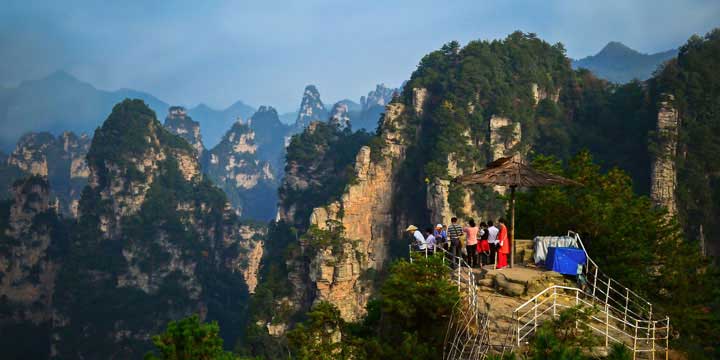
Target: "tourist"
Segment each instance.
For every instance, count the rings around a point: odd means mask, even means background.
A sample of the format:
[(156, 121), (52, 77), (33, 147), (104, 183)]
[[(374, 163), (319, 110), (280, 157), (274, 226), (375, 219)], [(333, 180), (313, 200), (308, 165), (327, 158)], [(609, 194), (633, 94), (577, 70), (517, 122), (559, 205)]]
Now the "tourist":
[(445, 229), (444, 231), (444, 227), (443, 224), (437, 224), (433, 232), (433, 236), (435, 237), (436, 242), (438, 246), (443, 248), (447, 250), (447, 244), (446, 246), (447, 238), (447, 233)]
[(461, 237), (463, 233), (463, 228), (456, 222), (458, 221), (457, 217), (452, 217), (450, 226), (448, 227), (447, 234), (449, 238), (451, 247), (451, 254), (458, 258), (458, 259), (462, 257), (462, 249)]
[(475, 223), (474, 219), (469, 219), (468, 224), (463, 230), (466, 236), (466, 246), (467, 254), (466, 261), (471, 268), (477, 266), (477, 236), (479, 232), (479, 229)]
[(426, 236), (425, 242), (427, 250), (430, 254), (435, 252), (435, 248), (438, 242), (433, 233), (434, 232), (432, 228), (428, 227), (426, 230)]
[(495, 264), (497, 260), (497, 252), (499, 247), (497, 238), (498, 236), (499, 230), (494, 224), (492, 220), (489, 220), (487, 224), (488, 226), (487, 230), (488, 234), (488, 241), (490, 248), (490, 263)]
[(480, 235), (478, 241), (477, 251), (479, 256), (480, 263), (480, 267), (489, 264), (490, 250), (490, 246), (488, 240), (489, 232), (488, 234), (487, 225), (485, 222), (481, 222), (480, 227)]
[(496, 267), (498, 269), (502, 269), (508, 266), (507, 258), (510, 253), (510, 241), (508, 238), (508, 230), (505, 224), (505, 220), (502, 218), (498, 220), (500, 228), (499, 230), (498, 239), (499, 248), (498, 253), (498, 259)]
[(426, 249), (426, 245), (424, 236), (422, 234), (416, 226), (412, 225), (411, 225), (405, 230), (409, 233), (412, 234), (415, 244), (415, 248), (420, 251), (425, 251)]

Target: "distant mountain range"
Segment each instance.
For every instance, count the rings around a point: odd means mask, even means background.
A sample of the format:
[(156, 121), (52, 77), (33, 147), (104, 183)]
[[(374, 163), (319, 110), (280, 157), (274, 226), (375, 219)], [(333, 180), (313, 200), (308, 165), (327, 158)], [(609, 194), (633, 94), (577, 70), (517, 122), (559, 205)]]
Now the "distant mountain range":
[(645, 80), (651, 77), (653, 72), (664, 62), (678, 55), (678, 50), (674, 49), (653, 54), (643, 54), (619, 42), (609, 42), (601, 51), (595, 55), (586, 57), (579, 60), (575, 60), (572, 64), (574, 68), (585, 68), (591, 71), (600, 77), (616, 83), (625, 83), (634, 79)]
[[(91, 134), (109, 115), (114, 105), (126, 98), (142, 99), (160, 118), (164, 117), (170, 105), (150, 94), (130, 89), (122, 89), (114, 91), (101, 90), (88, 83), (82, 81), (63, 71), (57, 71), (42, 79), (25, 81), (14, 88), (0, 88), (0, 122), (3, 130), (0, 134), (0, 150), (11, 151), (17, 140), (24, 134), (31, 131), (47, 131), (56, 134), (66, 131)], [(248, 118), (255, 112), (254, 108), (239, 101), (224, 110), (216, 110), (202, 104), (188, 110), (189, 114), (201, 122), (205, 142), (209, 147), (217, 144), (224, 133), (238, 117)]]

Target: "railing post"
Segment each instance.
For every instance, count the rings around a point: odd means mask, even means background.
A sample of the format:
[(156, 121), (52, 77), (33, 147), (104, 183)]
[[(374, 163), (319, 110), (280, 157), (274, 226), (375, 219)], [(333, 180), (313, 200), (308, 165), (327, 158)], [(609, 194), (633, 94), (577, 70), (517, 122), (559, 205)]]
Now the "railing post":
[(630, 289), (626, 288), (626, 300), (625, 304), (624, 315), (623, 330), (627, 329), (626, 328), (627, 316), (629, 301), (629, 290)]
[[(652, 305), (651, 303), (648, 303), (649, 307), (649, 318), (648, 316), (649, 321), (651, 321), (653, 320), (652, 317), (653, 312)], [(650, 330), (648, 325), (648, 327), (646, 337), (650, 337)], [(654, 344), (654, 340), (653, 338), (653, 342)]]
[(517, 334), (517, 344), (519, 348), (520, 346), (520, 320), (519, 315), (518, 317), (516, 312), (515, 316), (517, 323), (516, 322)]
[(638, 331), (639, 321), (637, 318), (635, 321), (635, 334), (633, 344), (633, 360), (637, 359), (636, 358), (637, 350), (637, 335)]
[(608, 348), (609, 346), (609, 308), (607, 304), (606, 303), (605, 310), (606, 315), (605, 324), (605, 347)]
[(457, 279), (458, 291), (460, 291), (461, 277), (461, 265), (459, 261), (458, 260), (457, 275)]
[(655, 330), (656, 325), (654, 321), (651, 320), (652, 328), (652, 360), (655, 360), (655, 350), (656, 352), (655, 346), (656, 328)]
[[(575, 305), (578, 306), (579, 304), (579, 293), (578, 291), (574, 291), (576, 292), (575, 303)], [(576, 320), (575, 323), (575, 328), (577, 329), (579, 328), (578, 324), (578, 320)]]
[(666, 338), (665, 355), (665, 359), (668, 360), (669, 358), (669, 347), (670, 327), (670, 318), (668, 317), (666, 317), (666, 322), (667, 320), (666, 327)]
[(596, 290), (597, 284), (598, 273), (598, 269), (597, 265), (594, 264), (595, 267), (594, 272), (593, 287), (592, 292), (593, 300), (595, 297)]

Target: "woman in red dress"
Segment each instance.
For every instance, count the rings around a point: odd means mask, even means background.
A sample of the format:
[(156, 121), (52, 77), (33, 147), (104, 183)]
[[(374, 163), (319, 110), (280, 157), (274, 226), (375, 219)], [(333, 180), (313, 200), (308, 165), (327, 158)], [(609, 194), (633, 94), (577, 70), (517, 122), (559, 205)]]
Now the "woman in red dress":
[(498, 259), (496, 268), (501, 269), (507, 267), (507, 257), (510, 252), (510, 242), (508, 238), (508, 231), (505, 225), (505, 220), (502, 218), (498, 220), (500, 227), (498, 235), (498, 245), (499, 243)]

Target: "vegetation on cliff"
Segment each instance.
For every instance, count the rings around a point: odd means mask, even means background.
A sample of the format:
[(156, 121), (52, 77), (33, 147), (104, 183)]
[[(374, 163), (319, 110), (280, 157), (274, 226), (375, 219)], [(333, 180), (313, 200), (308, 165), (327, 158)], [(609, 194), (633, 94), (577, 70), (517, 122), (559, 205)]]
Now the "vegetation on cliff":
[[(238, 223), (234, 215), (226, 210), (227, 198), (221, 190), (205, 179), (186, 180), (172, 149), (193, 151), (185, 141), (165, 131), (142, 102), (129, 100), (117, 105), (104, 126), (97, 133), (88, 157), (93, 171), (104, 172), (108, 163), (120, 167), (121, 181), (147, 181), (139, 178), (130, 179), (130, 169), (136, 166), (129, 158), (142, 156), (150, 146), (169, 155), (159, 162), (137, 213), (120, 215), (105, 194), (107, 184), (85, 187), (80, 203), (81, 216), (72, 227), (70, 247), (56, 282), (55, 306), (65, 322), (54, 330), (58, 339), (56, 349), (63, 356), (105, 357), (110, 355), (122, 357), (137, 357), (149, 349), (148, 334), (157, 330), (168, 321), (200, 311), (205, 318), (218, 321), (227, 339), (233, 344), (242, 331), (247, 289), (241, 274), (231, 266), (246, 250), (240, 246), (236, 227)], [(146, 138), (157, 139), (157, 143), (148, 143)], [(102, 141), (119, 141), (110, 144)]]
[(293, 181), (285, 181), (279, 190), (282, 208), (288, 209), (295, 206), (296, 210), (294, 217), (300, 227), (306, 228), (312, 210), (316, 207), (325, 205), (339, 198), (345, 190), (347, 184), (351, 183), (355, 177), (354, 164), (355, 158), (360, 148), (368, 143), (373, 136), (364, 131), (351, 132), (349, 129), (341, 130), (335, 125), (319, 122), (314, 122), (301, 133), (293, 137), (287, 149), (285, 174)]
[(720, 164), (717, 160), (720, 148), (720, 74), (717, 70), (720, 65), (720, 29), (715, 29), (703, 37), (695, 35), (681, 48), (678, 57), (669, 62), (657, 75), (651, 83), (656, 97), (664, 93), (673, 95), (675, 99), (672, 105), (679, 111), (681, 121), (679, 129), (677, 165), (678, 183), (676, 192), (680, 219), (685, 227), (685, 231), (695, 241), (705, 238), (704, 245), (710, 254), (720, 254), (720, 184)]

